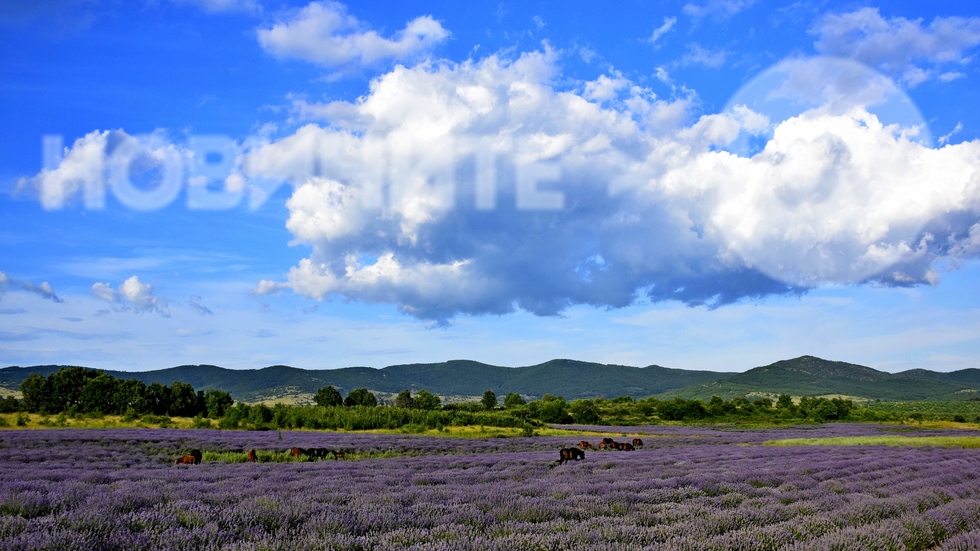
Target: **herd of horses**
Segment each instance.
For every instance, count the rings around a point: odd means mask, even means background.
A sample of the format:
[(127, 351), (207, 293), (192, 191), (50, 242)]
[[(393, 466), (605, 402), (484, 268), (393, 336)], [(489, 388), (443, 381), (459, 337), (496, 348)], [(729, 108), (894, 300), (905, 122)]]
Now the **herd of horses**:
[[(596, 447), (587, 441), (580, 441), (577, 448), (561, 448), (558, 464), (562, 464), (568, 461), (585, 459), (584, 450), (605, 450), (634, 451), (638, 447), (643, 447), (642, 439), (634, 438), (632, 443), (617, 442), (607, 436)], [(294, 447), (289, 450), (292, 457), (299, 459), (304, 457), (308, 460), (332, 456), (336, 460), (345, 459), (345, 452), (327, 448), (304, 448)], [(202, 452), (197, 449), (191, 449), (189, 454), (179, 457), (174, 461), (174, 465), (198, 465), (202, 459)], [(257, 462), (257, 455), (254, 448), (247, 451), (245, 459), (249, 462)]]
[(560, 450), (559, 465), (572, 460), (578, 461), (585, 458), (584, 450), (607, 450), (630, 451), (635, 451), (637, 447), (642, 447), (643, 443), (641, 439), (637, 438), (633, 439), (632, 443), (621, 442), (617, 442), (612, 439), (607, 437), (602, 440), (597, 446), (593, 446), (590, 442), (584, 440), (578, 443), (578, 448), (564, 448)]

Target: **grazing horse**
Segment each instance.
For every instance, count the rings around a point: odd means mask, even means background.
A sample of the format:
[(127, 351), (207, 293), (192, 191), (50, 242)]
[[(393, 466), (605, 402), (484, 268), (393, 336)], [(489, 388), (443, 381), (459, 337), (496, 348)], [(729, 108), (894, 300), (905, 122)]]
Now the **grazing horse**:
[(332, 454), (333, 453), (335, 460), (338, 460), (345, 459), (345, 452), (343, 451), (333, 450)]
[(290, 453), (292, 457), (298, 458), (302, 455), (307, 455), (307, 450), (302, 448), (296, 447), (294, 447), (290, 449)]
[(619, 450), (620, 451), (635, 451), (635, 448), (632, 444), (628, 443), (614, 443), (615, 449)]
[(597, 449), (602, 450), (611, 449), (612, 446), (604, 440), (605, 441), (600, 442)]
[(567, 461), (573, 460), (573, 459), (577, 461), (585, 458), (584, 451), (576, 448), (565, 448), (560, 450), (560, 458), (558, 462), (559, 465)]
[(191, 449), (188, 455), (195, 457), (197, 460), (199, 464), (203, 458), (202, 453), (199, 449)]
[(311, 448), (306, 450), (305, 450), (307, 455), (311, 458), (325, 458), (332, 453), (336, 453), (331, 450), (327, 448)]
[(594, 449), (594, 448), (591, 443), (590, 443), (586, 441), (582, 441), (577, 445), (583, 450), (590, 449)]
[(615, 441), (611, 438), (607, 437), (602, 439), (602, 443), (605, 443), (607, 447), (612, 447), (615, 445)]
[(196, 457), (192, 455), (184, 455), (186, 456), (179, 457), (174, 461), (174, 465), (186, 464), (191, 465), (195, 465), (200, 463), (200, 460)]
[(640, 438), (634, 438), (632, 444), (635, 447), (644, 445), (643, 442)]
[(257, 456), (255, 450), (256, 449), (249, 449), (246, 454), (246, 458), (248, 462), (257, 462)]

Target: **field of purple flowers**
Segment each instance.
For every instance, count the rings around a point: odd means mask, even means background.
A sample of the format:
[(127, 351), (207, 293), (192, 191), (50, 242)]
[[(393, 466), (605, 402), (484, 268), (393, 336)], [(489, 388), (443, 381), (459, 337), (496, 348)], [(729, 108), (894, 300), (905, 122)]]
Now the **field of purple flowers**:
[[(82, 429), (0, 432), (0, 549), (20, 550), (205, 549), (480, 550), (771, 550), (953, 550), (980, 549), (980, 449), (871, 447), (762, 447), (770, 439), (890, 434), (891, 427), (844, 424), (751, 431), (706, 429), (694, 427), (643, 427), (645, 447), (634, 452), (587, 452), (584, 460), (555, 466), (559, 448), (574, 445), (580, 438), (540, 437), (472, 440), (411, 436), (294, 432), (255, 432), (152, 429)], [(194, 447), (212, 453), (283, 450), (294, 446), (386, 453), (393, 457), (339, 461), (244, 463), (209, 461), (197, 466), (173, 466), (173, 458)], [(919, 431), (916, 435), (943, 435), (954, 431)]]

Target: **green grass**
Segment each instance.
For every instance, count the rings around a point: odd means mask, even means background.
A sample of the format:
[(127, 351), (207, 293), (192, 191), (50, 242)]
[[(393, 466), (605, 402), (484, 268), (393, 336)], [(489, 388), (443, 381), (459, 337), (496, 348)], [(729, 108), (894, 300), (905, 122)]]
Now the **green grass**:
[(763, 445), (774, 446), (862, 446), (874, 445), (879, 446), (928, 446), (941, 447), (980, 448), (980, 437), (940, 437), (936, 436), (922, 437), (891, 435), (885, 436), (840, 437), (830, 438), (798, 438), (766, 441)]
[[(418, 452), (412, 451), (379, 450), (359, 451), (346, 450), (343, 461), (403, 457), (412, 457), (422, 455)], [(291, 455), (289, 450), (256, 450), (257, 459), (259, 463), (269, 463), (306, 462), (311, 460), (305, 456), (295, 457)], [(202, 462), (243, 463), (247, 462), (246, 453), (242, 452), (210, 451), (202, 451)], [(312, 461), (335, 461), (332, 455), (327, 458), (317, 459)]]
[(980, 401), (966, 400), (959, 401), (916, 401), (894, 402), (866, 402), (861, 404), (862, 408), (878, 412), (892, 414), (900, 418), (907, 418), (913, 414), (920, 414), (924, 420), (949, 420), (955, 415), (962, 415), (969, 421), (973, 421), (980, 417)]

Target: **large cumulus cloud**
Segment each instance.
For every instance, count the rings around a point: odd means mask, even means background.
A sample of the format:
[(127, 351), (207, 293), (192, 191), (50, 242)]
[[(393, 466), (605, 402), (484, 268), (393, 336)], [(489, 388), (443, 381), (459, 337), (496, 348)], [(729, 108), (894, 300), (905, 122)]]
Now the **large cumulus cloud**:
[[(493, 56), (480, 61), (399, 67), (373, 81), (369, 94), (354, 103), (303, 104), (298, 111), (324, 120), (253, 149), (242, 160), (243, 177), (290, 180), (295, 186), (287, 228), (313, 251), (280, 281), (262, 281), (256, 292), (288, 289), (318, 299), (334, 296), (393, 304), (420, 318), (445, 319), (459, 313), (505, 313), (517, 308), (552, 316), (573, 303), (620, 308), (645, 295), (653, 299), (717, 305), (748, 297), (801, 292), (814, 285), (868, 281), (903, 285), (935, 282), (938, 258), (974, 255), (980, 179), (980, 143), (972, 142), (932, 149), (911, 139), (915, 130), (884, 124), (859, 104), (843, 111), (814, 109), (774, 123), (745, 108), (690, 119), (689, 98), (664, 99), (616, 75), (564, 90), (555, 84), (559, 61), (548, 49), (508, 62)], [(772, 135), (762, 150), (748, 158), (724, 150), (742, 131)]]

